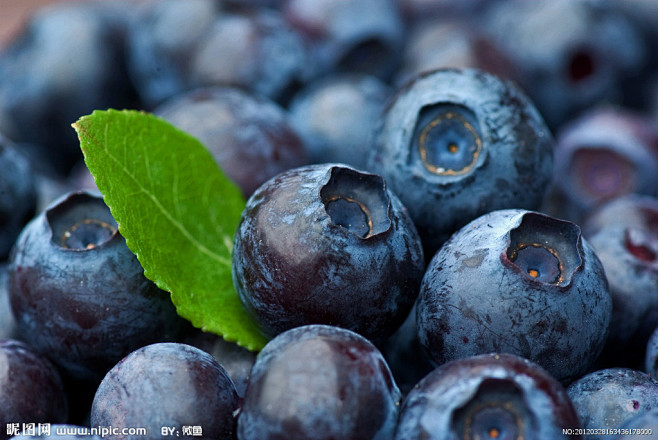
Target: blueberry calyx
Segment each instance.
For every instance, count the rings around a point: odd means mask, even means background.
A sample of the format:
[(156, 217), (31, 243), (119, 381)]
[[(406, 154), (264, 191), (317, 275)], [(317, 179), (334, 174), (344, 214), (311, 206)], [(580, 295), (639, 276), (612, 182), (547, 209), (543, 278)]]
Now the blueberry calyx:
[(538, 213), (528, 213), (522, 216), (520, 224), (509, 232), (509, 245), (502, 256), (503, 262), (521, 272), (527, 279), (537, 282), (565, 287), (570, 285), (574, 273), (582, 267), (581, 231), (576, 224)]
[(624, 246), (632, 256), (640, 260), (648, 263), (652, 263), (656, 261), (657, 256), (655, 243), (651, 243), (656, 240), (644, 231), (632, 228), (627, 228), (624, 233)]
[(70, 194), (63, 202), (46, 211), (46, 218), (51, 231), (51, 241), (57, 246), (64, 249), (74, 251), (86, 251), (95, 249), (110, 241), (118, 235), (118, 226), (109, 209), (102, 199), (85, 192), (76, 192)]
[(482, 151), (482, 138), (475, 115), (463, 106), (441, 103), (435, 105), (424, 107), (420, 112), (415, 130), (414, 139), (421, 162), (428, 171), (436, 175), (455, 176), (466, 174), (473, 169)]
[(329, 180), (320, 190), (320, 196), (332, 224), (348, 231), (363, 239), (367, 239), (390, 229), (392, 225), (389, 215), (390, 203), (383, 178), (377, 175), (362, 173), (347, 167), (332, 167)]
[[(523, 391), (512, 381), (504, 379), (485, 379), (480, 385), (475, 393), (464, 405), (454, 411), (452, 418), (452, 431), (460, 434), (460, 438), (469, 440), (482, 439), (512, 439), (525, 438), (526, 432), (534, 432), (536, 422), (528, 410), (528, 406), (523, 397)], [(525, 426), (528, 422), (532, 426)]]
[(636, 185), (634, 181), (635, 177), (635, 165), (622, 155), (604, 148), (588, 148), (574, 152), (572, 160), (571, 173), (579, 181), (575, 188), (581, 188), (590, 197), (594, 197), (598, 199), (608, 199), (622, 194), (631, 192)]
[(91, 249), (109, 240), (114, 234), (117, 229), (110, 224), (96, 219), (85, 219), (73, 225), (70, 229), (66, 230), (61, 238), (62, 245), (67, 248), (80, 250)]
[(585, 48), (578, 49), (572, 53), (568, 63), (568, 78), (574, 83), (583, 82), (594, 75), (596, 66), (595, 61), (589, 50)]
[(552, 284), (559, 282), (563, 269), (559, 260), (554, 250), (539, 243), (530, 243), (528, 244), (522, 244), (509, 255), (509, 260), (525, 271), (530, 276), (540, 281)]

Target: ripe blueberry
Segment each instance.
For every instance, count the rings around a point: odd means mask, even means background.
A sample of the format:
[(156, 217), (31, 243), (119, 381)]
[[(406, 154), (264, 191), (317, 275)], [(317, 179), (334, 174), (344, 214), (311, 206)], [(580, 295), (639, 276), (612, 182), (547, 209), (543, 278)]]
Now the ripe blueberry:
[(270, 341), (260, 353), (254, 365), (241, 412), (238, 418), (238, 439), (243, 440), (328, 440), (332, 439), (375, 440), (391, 439), (394, 431), (399, 409), (400, 393), (380, 352), (369, 341), (357, 334), (344, 329), (323, 325), (308, 325), (286, 331)]
[(420, 233), (428, 260), (452, 233), (471, 220), (489, 211), (510, 208), (538, 209), (552, 174), (552, 136), (534, 106), (517, 87), (492, 75), (476, 69), (445, 69), (425, 73), (401, 89), (389, 104), (375, 133), (375, 142), (368, 169), (382, 175), (407, 208)]
[(592, 435), (587, 437), (598, 440), (611, 438), (607, 435), (595, 433), (596, 430), (608, 428), (620, 428), (622, 424), (642, 414), (647, 413), (658, 406), (658, 382), (646, 374), (636, 370), (623, 368), (611, 368), (593, 372), (588, 374), (569, 385), (567, 392), (576, 410), (584, 428), (594, 428)]
[(178, 316), (168, 294), (144, 277), (142, 266), (128, 248), (108, 208), (100, 195), (84, 192), (73, 192), (65, 195), (54, 202), (23, 229), (12, 252), (8, 286), (11, 305), (20, 335), (59, 366), (73, 376), (82, 379), (98, 380), (120, 359), (135, 349), (149, 343), (178, 336), (183, 321)]
[(562, 385), (538, 365), (517, 356), (509, 354), (486, 354), (453, 361), (443, 365), (430, 373), (409, 393), (402, 407), (395, 440), (508, 439), (553, 439), (564, 438), (562, 428), (578, 428), (579, 423), (577, 414)]
[(256, 191), (248, 201), (235, 236), (233, 256), (233, 280), (242, 303), (266, 336), (272, 337), (285, 330), (304, 324), (328, 324), (347, 328), (374, 340), (383, 340), (402, 324), (416, 297), (424, 268), (424, 259), (418, 234), (405, 209), (380, 176), (361, 172), (346, 166), (334, 164), (321, 164), (289, 170), (268, 181)]
[(90, 420), (92, 426), (128, 428), (146, 427), (147, 435), (119, 436), (114, 435), (110, 438), (155, 440), (163, 438), (163, 427), (174, 428), (170, 435), (186, 438), (194, 438), (195, 434), (184, 432), (184, 427), (200, 427), (202, 437), (229, 440), (234, 438), (235, 425), (234, 414), (238, 407), (238, 397), (233, 382), (222, 366), (210, 354), (189, 345), (177, 343), (155, 343), (136, 350), (117, 363), (105, 376), (97, 389), (91, 409)]
[(451, 237), (431, 261), (424, 276), (417, 304), (417, 320), (420, 342), (436, 364), (473, 355), (495, 352), (513, 353), (538, 363), (560, 381), (567, 383), (585, 373), (600, 354), (607, 336), (611, 317), (611, 300), (602, 265), (589, 245), (582, 237), (579, 226), (538, 213), (522, 210), (499, 210), (482, 216), (465, 226)]

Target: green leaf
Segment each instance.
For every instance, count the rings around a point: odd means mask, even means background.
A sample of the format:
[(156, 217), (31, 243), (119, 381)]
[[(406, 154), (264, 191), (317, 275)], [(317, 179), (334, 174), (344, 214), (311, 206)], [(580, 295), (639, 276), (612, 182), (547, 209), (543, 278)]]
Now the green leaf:
[(146, 276), (162, 289), (169, 292), (179, 314), (204, 331), (212, 332), (251, 350), (260, 350), (266, 342), (242, 307), (232, 282), (231, 269), (232, 242), (245, 202), (240, 190), (224, 175), (209, 152), (199, 141), (155, 116), (144, 112), (108, 110), (97, 111), (78, 120), (73, 126), (77, 131), (85, 161), (131, 250), (139, 260)]

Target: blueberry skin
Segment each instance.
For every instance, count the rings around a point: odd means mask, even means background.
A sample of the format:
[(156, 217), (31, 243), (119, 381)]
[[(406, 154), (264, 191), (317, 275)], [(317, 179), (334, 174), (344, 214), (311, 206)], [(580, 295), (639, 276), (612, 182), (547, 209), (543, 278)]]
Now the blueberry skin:
[(518, 355), (537, 363), (563, 383), (568, 383), (585, 373), (601, 352), (608, 333), (611, 317), (611, 300), (603, 268), (591, 247), (581, 236), (580, 228), (575, 224), (550, 217), (544, 214), (522, 210), (498, 210), (482, 216), (455, 233), (430, 262), (423, 280), (417, 303), (417, 322), (420, 342), (437, 366), (454, 359), (492, 352), (506, 352)]
[(293, 169), (278, 175), (259, 188), (248, 201), (235, 236), (233, 254), (233, 281), (243, 305), (265, 335), (271, 338), (287, 329), (306, 324), (329, 324), (347, 328), (375, 340), (385, 339), (400, 326), (415, 300), (424, 268), (424, 259), (419, 238), (412, 222), (402, 205), (380, 177), (337, 164), (321, 164)]
[(35, 215), (37, 206), (37, 199), (36, 180), (31, 166), (27, 158), (22, 155), (14, 144), (0, 134), (0, 168), (4, 170), (0, 174), (0, 261), (6, 260), (15, 241), (25, 224)]
[(31, 221), (19, 236), (10, 261), (8, 289), (12, 308), (20, 335), (74, 378), (99, 381), (108, 369), (130, 352), (146, 344), (177, 337), (184, 321), (178, 315), (167, 293), (157, 288), (154, 283), (144, 277), (143, 270), (137, 259), (128, 248), (100, 194), (84, 192), (75, 192), (64, 195)]
[(281, 172), (310, 163), (308, 151), (298, 132), (293, 126), (288, 113), (276, 103), (268, 98), (233, 87), (210, 87), (195, 90), (175, 96), (156, 108), (154, 112), (182, 130), (199, 139), (208, 149), (227, 176), (241, 188), (243, 195), (247, 198), (263, 183)]
[(414, 387), (405, 400), (401, 410), (395, 438), (399, 440), (447, 440), (467, 438), (489, 438), (512, 439), (522, 438), (551, 439), (567, 438), (562, 432), (562, 428), (576, 428), (580, 426), (577, 414), (563, 386), (542, 368), (526, 359), (510, 354), (486, 354), (453, 361), (439, 367), (427, 375)]
[(551, 177), (553, 161), (552, 152), (553, 138), (535, 107), (515, 85), (478, 69), (441, 69), (423, 74), (402, 88), (390, 102), (376, 130), (374, 144), (367, 169), (383, 176), (407, 208), (417, 227), (429, 259), (449, 236), (466, 223), (489, 211), (508, 208), (535, 209), (539, 207)]
[(584, 234), (602, 263), (609, 285), (613, 306), (612, 318), (608, 340), (603, 355), (616, 366), (639, 367), (648, 341), (658, 322), (658, 225), (658, 201), (655, 197), (630, 194), (609, 201), (590, 213), (582, 224)]
[(141, 348), (128, 355), (110, 370), (99, 385), (92, 404), (90, 418), (91, 426), (142, 427), (147, 429), (146, 435), (123, 436), (107, 436), (112, 439), (162, 439), (162, 427), (175, 427), (179, 438), (195, 438), (182, 432), (183, 426), (201, 426), (203, 438), (211, 439), (230, 440), (234, 438), (235, 427), (234, 412), (238, 409), (239, 401), (233, 382), (222, 366), (210, 354), (189, 345), (177, 343), (156, 343)]
[(329, 440), (333, 439), (368, 440), (392, 439), (399, 410), (400, 393), (380, 352), (366, 339), (348, 330), (324, 325), (310, 325), (296, 328), (283, 333), (271, 340), (259, 354), (253, 369), (241, 412), (238, 418), (238, 440), (245, 440)]
[[(0, 339), (0, 398), (0, 420), (3, 424), (12, 423), (63, 423), (67, 421), (68, 415), (68, 404), (62, 380), (56, 368), (44, 357), (36, 353), (34, 349), (23, 342), (11, 339)], [(0, 438), (7, 439), (6, 428), (4, 425), (0, 433)]]
[[(619, 428), (625, 423), (658, 407), (658, 382), (644, 373), (636, 370), (623, 368), (610, 368), (590, 373), (574, 382), (567, 388), (567, 392), (575, 407), (584, 428)], [(588, 437), (596, 440), (611, 438), (608, 436), (594, 434)]]
[(313, 163), (344, 163), (362, 170), (366, 165), (368, 154), (371, 148), (372, 133), (387, 100), (392, 93), (392, 89), (388, 85), (372, 75), (353, 73), (338, 73), (310, 82), (295, 95), (289, 105), (289, 110), (292, 123), (305, 141)]
[(2, 172), (0, 176), (0, 261), (6, 260), (13, 245), (24, 226), (36, 214), (37, 204), (37, 194), (35, 178), (28, 159), (19, 153), (15, 146), (0, 134), (0, 168)]

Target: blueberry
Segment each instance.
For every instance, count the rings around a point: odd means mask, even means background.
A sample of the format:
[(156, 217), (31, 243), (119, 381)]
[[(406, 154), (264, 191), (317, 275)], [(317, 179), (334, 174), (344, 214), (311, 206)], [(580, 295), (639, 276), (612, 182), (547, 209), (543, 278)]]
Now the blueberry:
[(283, 0), (282, 13), (289, 24), (300, 32), (310, 46), (316, 68), (322, 74), (338, 72), (358, 72), (373, 75), (386, 81), (393, 73), (397, 66), (404, 38), (404, 23), (399, 9), (394, 0), (354, 0), (350, 1), (316, 0), (311, 4), (304, 0)]
[[(592, 372), (574, 382), (567, 388), (567, 392), (575, 407), (584, 428), (604, 429), (609, 428), (619, 428), (626, 422), (634, 418), (647, 413), (658, 406), (658, 382), (640, 371), (623, 368), (612, 368)], [(610, 436), (593, 433), (588, 438), (597, 439), (606, 439)]]
[(374, 340), (383, 340), (400, 326), (415, 300), (424, 268), (424, 259), (419, 237), (411, 220), (395, 195), (389, 191), (382, 177), (337, 164), (323, 164), (297, 168), (280, 174), (260, 187), (248, 201), (235, 236), (233, 254), (233, 280), (243, 305), (266, 336), (271, 337), (293, 327), (306, 324), (329, 324), (347, 328)]
[(98, 380), (121, 358), (140, 346), (163, 339), (176, 337), (182, 325), (168, 294), (144, 277), (142, 267), (126, 245), (108, 208), (99, 195), (83, 192), (76, 192), (65, 195), (36, 217), (24, 228), (14, 248), (10, 262), (8, 289), (12, 308), (17, 324), (19, 335), (74, 377)]
[(658, 196), (658, 157), (654, 148), (658, 140), (658, 130), (653, 120), (646, 116), (621, 107), (598, 107), (591, 109), (562, 127), (556, 135), (555, 162), (552, 189), (544, 210), (555, 216), (580, 223), (588, 212), (607, 201), (631, 193), (637, 193)]
[(199, 139), (210, 151), (221, 168), (242, 190), (243, 194), (248, 197), (263, 183), (281, 172), (310, 163), (308, 153), (304, 144), (297, 132), (293, 127), (287, 112), (274, 102), (267, 98), (235, 88), (223, 87), (198, 89), (176, 96), (156, 108), (153, 112), (176, 126)]
[(613, 307), (610, 333), (603, 356), (615, 366), (625, 366), (636, 368), (642, 362), (647, 342), (658, 321), (658, 199), (648, 196), (629, 195), (609, 201), (589, 215), (583, 223), (583, 233), (601, 261), (609, 284)]
[(611, 317), (611, 300), (602, 265), (590, 246), (582, 237), (579, 226), (540, 213), (522, 210), (499, 210), (482, 216), (465, 226), (451, 237), (431, 261), (424, 276), (417, 304), (417, 317), (419, 337), (422, 345), (436, 364), (469, 356), (493, 352), (507, 352), (521, 356), (539, 364), (560, 381), (567, 383), (586, 373), (600, 353), (607, 336)]
[(392, 92), (387, 85), (372, 75), (353, 73), (344, 73), (327, 76), (310, 83), (294, 96), (289, 106), (292, 123), (305, 140), (313, 163), (339, 162), (347, 164), (359, 169), (364, 169), (370, 148), (371, 136), (386, 101)]
[(332, 439), (373, 440), (391, 439), (396, 424), (400, 393), (380, 352), (368, 340), (348, 330), (324, 325), (309, 325), (286, 331), (270, 341), (260, 353), (254, 365), (241, 412), (238, 418), (238, 439), (243, 440), (268, 440), (281, 439), (328, 440)]
[(526, 359), (510, 354), (485, 354), (453, 361), (443, 365), (425, 376), (409, 394), (403, 403), (395, 438), (401, 440), (423, 439), (428, 440), (473, 439), (552, 439), (565, 438), (562, 430), (566, 428), (578, 428), (580, 424), (575, 410), (562, 385), (542, 368)]
[(37, 207), (37, 200), (36, 179), (28, 159), (19, 152), (16, 146), (0, 134), (0, 169), (4, 170), (0, 174), (0, 261), (6, 260), (15, 241), (25, 224), (35, 215)]
[(129, 79), (125, 59), (124, 44), (129, 8), (110, 2), (60, 2), (41, 9), (31, 17), (25, 28), (0, 54), (0, 131), (14, 141), (34, 144), (57, 171), (65, 175), (82, 156), (75, 132), (70, 125), (81, 116), (90, 113), (95, 109), (112, 107), (123, 108), (138, 105), (135, 92)]
[(2, 421), (2, 431), (0, 431), (0, 438), (6, 439), (10, 434), (6, 433), (7, 424), (16, 423), (22, 428), (22, 423), (62, 423), (67, 421), (68, 415), (68, 404), (63, 384), (60, 375), (53, 365), (44, 357), (35, 352), (33, 348), (22, 342), (10, 339), (0, 339), (0, 398), (0, 421)]
[(210, 86), (237, 86), (276, 100), (283, 99), (297, 83), (303, 82), (310, 73), (307, 50), (299, 35), (285, 23), (279, 12), (274, 10), (230, 11), (223, 8), (223, 3), (210, 0), (197, 0), (181, 2), (174, 0), (145, 3), (140, 9), (131, 29), (128, 40), (128, 56), (131, 75), (141, 96), (149, 107), (156, 106), (168, 98), (199, 87)]
[[(222, 366), (210, 354), (189, 345), (177, 343), (156, 343), (136, 350), (123, 359), (108, 372), (98, 387), (91, 409), (91, 426), (99, 426), (121, 428), (145, 428), (147, 432), (133, 435), (112, 435), (107, 437), (114, 439), (160, 439), (169, 435), (184, 438), (194, 438), (198, 436), (223, 440), (234, 439), (235, 424), (234, 413), (238, 407), (238, 396), (232, 381)], [(195, 427), (201, 432), (186, 432)], [(166, 434), (164, 428), (173, 429)]]
[(521, 0), (512, 0), (497, 3), (488, 13), (481, 25), (494, 44), (505, 52), (519, 72), (519, 83), (533, 100), (551, 128), (556, 129), (566, 121), (598, 102), (619, 100), (623, 82), (635, 76), (645, 66), (648, 51), (641, 34), (628, 19), (614, 11), (613, 2), (600, 2), (561, 0), (541, 0), (529, 2)]
[(477, 69), (444, 69), (425, 73), (401, 89), (390, 103), (376, 131), (375, 142), (368, 169), (382, 175), (407, 208), (420, 233), (428, 260), (452, 233), (476, 217), (492, 210), (512, 208), (538, 209), (552, 174), (552, 137), (538, 112), (522, 92), (511, 83)]

